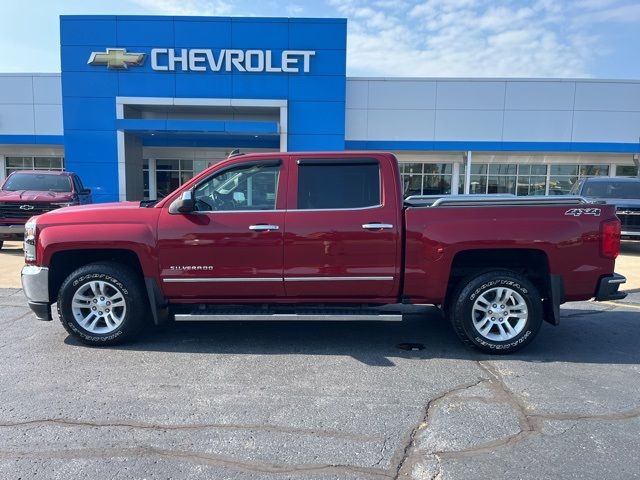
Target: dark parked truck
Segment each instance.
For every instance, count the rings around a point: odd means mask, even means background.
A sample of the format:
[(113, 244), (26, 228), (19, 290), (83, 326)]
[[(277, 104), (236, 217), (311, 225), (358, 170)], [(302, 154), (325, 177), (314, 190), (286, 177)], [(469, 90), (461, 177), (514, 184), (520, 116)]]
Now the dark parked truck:
[(81, 204), (91, 203), (91, 192), (83, 187), (80, 179), (75, 173), (56, 171), (19, 171), (11, 173), (0, 187), (0, 249), (6, 240), (23, 240), (25, 222), (31, 217), (62, 207)]
[(26, 265), (22, 273), (23, 289), (34, 312), (42, 320), (51, 320), (50, 305), (55, 301), (61, 321), (68, 332), (89, 345), (111, 345), (131, 338), (149, 323), (201, 320), (401, 320), (403, 312), (417, 304), (439, 304), (463, 342), (488, 353), (510, 353), (531, 342), (544, 321), (558, 325), (560, 304), (567, 301), (620, 299), (625, 296), (617, 290), (625, 278), (613, 272), (619, 249), (620, 225), (612, 206), (591, 204), (578, 197), (521, 199), (457, 197), (403, 199), (397, 160), (389, 153), (268, 153), (232, 157), (209, 168), (160, 201), (105, 204), (57, 210), (31, 219), (26, 226)]
[(581, 179), (575, 183), (572, 189), (572, 194), (584, 196), (590, 200), (615, 205), (616, 213), (621, 222), (621, 235), (622, 239), (640, 240), (640, 178), (624, 177), (591, 177)]

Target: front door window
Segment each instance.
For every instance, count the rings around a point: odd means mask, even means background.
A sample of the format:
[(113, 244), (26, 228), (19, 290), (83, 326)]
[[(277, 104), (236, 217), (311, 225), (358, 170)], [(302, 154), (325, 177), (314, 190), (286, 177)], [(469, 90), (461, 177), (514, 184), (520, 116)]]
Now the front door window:
[(241, 166), (229, 169), (211, 177), (196, 187), (194, 197), (197, 211), (266, 210), (274, 210), (276, 206), (277, 187), (279, 178), (280, 165), (258, 164), (257, 165)]

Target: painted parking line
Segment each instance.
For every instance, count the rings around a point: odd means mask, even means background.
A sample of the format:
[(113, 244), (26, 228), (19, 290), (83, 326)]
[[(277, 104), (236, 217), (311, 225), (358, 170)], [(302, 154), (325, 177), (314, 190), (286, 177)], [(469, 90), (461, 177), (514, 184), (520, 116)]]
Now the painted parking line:
[(635, 304), (621, 303), (610, 301), (603, 301), (605, 302), (600, 302), (598, 303), (612, 305), (618, 307), (626, 307), (634, 309), (640, 309), (640, 305)]

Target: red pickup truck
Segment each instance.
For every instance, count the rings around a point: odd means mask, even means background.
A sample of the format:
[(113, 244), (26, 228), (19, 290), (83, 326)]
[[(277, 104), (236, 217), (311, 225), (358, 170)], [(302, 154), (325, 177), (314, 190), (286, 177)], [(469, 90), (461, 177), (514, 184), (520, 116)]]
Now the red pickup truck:
[(74, 173), (63, 171), (26, 170), (11, 173), (0, 187), (0, 247), (1, 249), (5, 240), (22, 240), (25, 222), (31, 217), (62, 207), (74, 205), (91, 203), (91, 191), (83, 187), (80, 178)]
[(26, 224), (25, 259), (21, 282), (32, 309), (41, 320), (51, 320), (50, 305), (57, 301), (58, 314), (68, 332), (89, 345), (111, 345), (131, 338), (146, 325), (195, 320), (401, 320), (403, 312), (415, 304), (440, 305), (462, 341), (490, 354), (512, 352), (531, 342), (544, 321), (559, 323), (559, 305), (565, 301), (624, 298), (618, 287), (626, 280), (613, 272), (619, 250), (620, 224), (611, 205), (588, 203), (579, 197), (518, 198), (461, 196), (403, 198), (398, 163), (392, 154), (374, 152), (342, 152), (334, 153), (275, 153), (234, 156), (209, 168), (160, 201), (84, 206), (58, 210), (33, 218)]

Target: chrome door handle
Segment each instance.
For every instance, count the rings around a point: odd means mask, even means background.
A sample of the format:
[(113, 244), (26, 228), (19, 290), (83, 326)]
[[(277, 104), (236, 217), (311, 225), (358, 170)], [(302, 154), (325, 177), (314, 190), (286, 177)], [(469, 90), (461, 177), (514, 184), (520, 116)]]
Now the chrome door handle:
[(255, 225), (251, 225), (249, 226), (249, 230), (254, 231), (264, 231), (275, 230), (279, 230), (279, 226), (275, 225), (267, 224), (257, 224)]
[(392, 229), (393, 225), (392, 224), (380, 223), (366, 223), (368, 224), (363, 224), (362, 227), (364, 229)]

